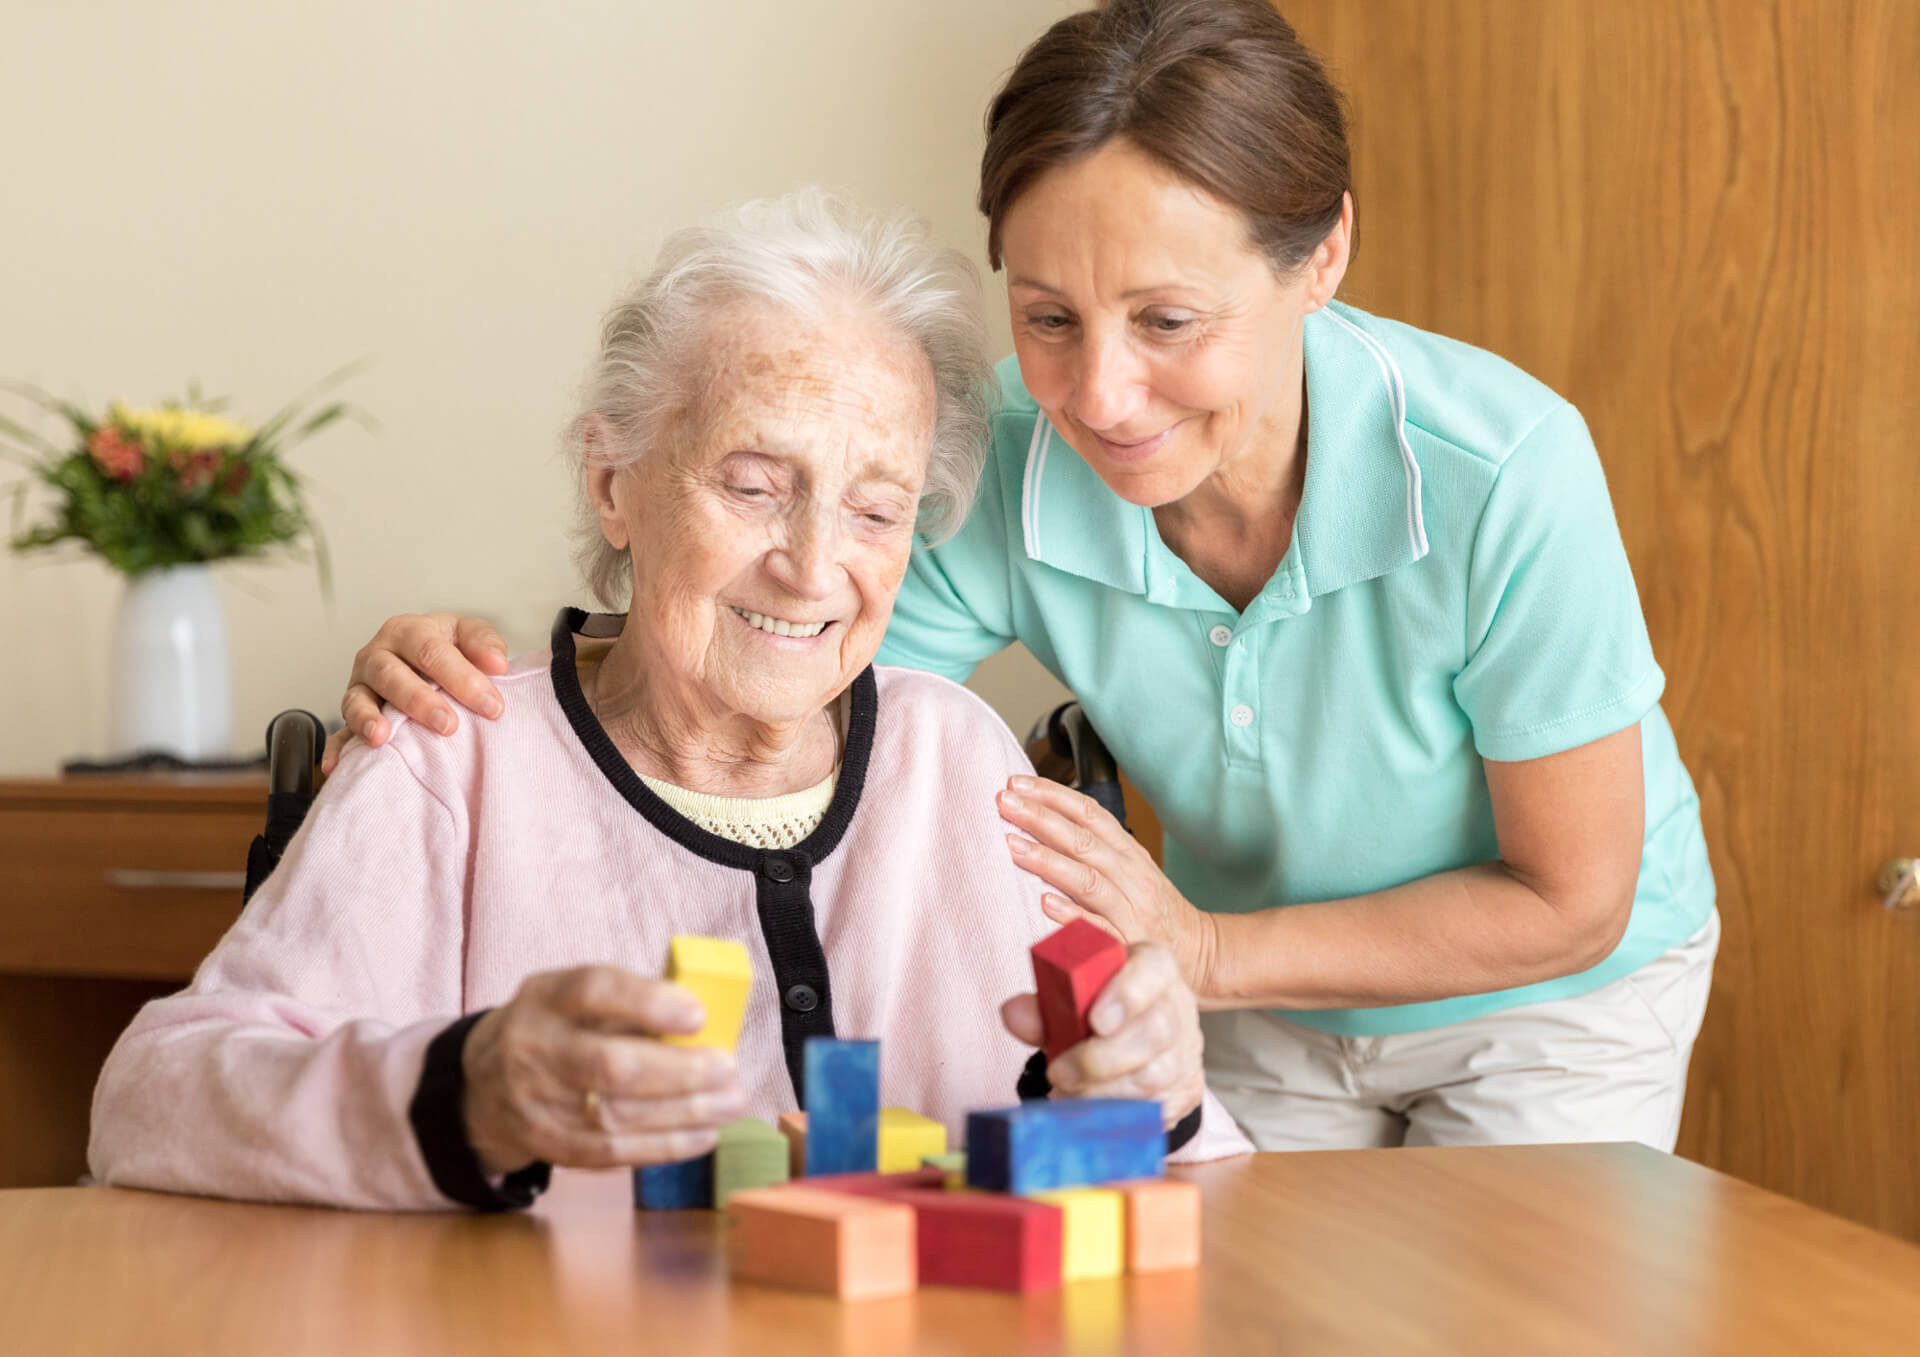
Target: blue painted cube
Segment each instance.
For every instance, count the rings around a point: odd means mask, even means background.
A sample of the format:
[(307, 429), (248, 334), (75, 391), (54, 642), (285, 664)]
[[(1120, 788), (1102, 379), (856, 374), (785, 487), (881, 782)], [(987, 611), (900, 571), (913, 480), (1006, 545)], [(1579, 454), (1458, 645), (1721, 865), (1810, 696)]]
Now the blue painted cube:
[(1163, 1175), (1166, 1144), (1161, 1108), (1157, 1102), (1138, 1100), (1092, 1099), (1027, 1102), (1015, 1107), (968, 1114), (966, 1164), (968, 1186), (980, 1189), (1023, 1194)]
[(713, 1206), (714, 1153), (710, 1152), (695, 1159), (635, 1168), (632, 1176), (633, 1196), (635, 1208), (656, 1209), (707, 1209)]
[(804, 1090), (807, 1118), (805, 1173), (809, 1175), (876, 1171), (878, 1162), (879, 1094), (879, 1044), (874, 1041), (853, 1041), (817, 1037), (808, 1039), (804, 1048)]

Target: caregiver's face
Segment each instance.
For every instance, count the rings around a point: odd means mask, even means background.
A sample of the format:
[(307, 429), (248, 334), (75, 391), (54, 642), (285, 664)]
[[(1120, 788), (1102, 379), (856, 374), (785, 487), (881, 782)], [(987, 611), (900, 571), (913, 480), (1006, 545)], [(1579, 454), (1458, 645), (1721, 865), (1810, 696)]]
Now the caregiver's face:
[(858, 309), (838, 309), (815, 321), (763, 305), (741, 304), (714, 318), (691, 409), (668, 425), (653, 450), (612, 481), (617, 523), (601, 514), (610, 542), (632, 550), (635, 598), (628, 621), (665, 665), (715, 709), (771, 723), (798, 721), (819, 710), (870, 662), (880, 642), (908, 561), (934, 423), (935, 397), (932, 367), (910, 342)]
[(1135, 505), (1160, 506), (1182, 499), (1216, 473), (1252, 470), (1300, 408), (1302, 318), (1325, 303), (1339, 279), (1311, 265), (1283, 278), (1253, 245), (1240, 212), (1185, 182), (1122, 138), (1072, 164), (1047, 172), (1019, 197), (1005, 215), (1002, 237), (1013, 333), (1023, 381), (1052, 424), (1113, 491)]

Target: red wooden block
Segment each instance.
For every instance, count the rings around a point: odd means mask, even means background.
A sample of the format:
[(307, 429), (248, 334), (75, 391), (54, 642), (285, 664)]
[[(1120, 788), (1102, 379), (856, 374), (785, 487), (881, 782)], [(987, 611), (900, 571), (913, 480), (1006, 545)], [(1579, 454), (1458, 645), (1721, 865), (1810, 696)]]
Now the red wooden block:
[(1054, 1058), (1092, 1034), (1087, 1017), (1098, 993), (1127, 960), (1126, 945), (1111, 934), (1084, 919), (1076, 919), (1032, 947), (1031, 952), (1044, 1035), (1044, 1048), (1049, 1058)]
[(939, 1190), (944, 1188), (946, 1173), (939, 1169), (919, 1169), (893, 1173), (860, 1173), (816, 1175), (794, 1181), (794, 1186), (864, 1197), (889, 1197), (903, 1191), (916, 1190)]
[(887, 1199), (914, 1208), (920, 1284), (1031, 1292), (1058, 1288), (1062, 1279), (1063, 1212), (1058, 1207), (1022, 1198), (983, 1193), (907, 1190)]

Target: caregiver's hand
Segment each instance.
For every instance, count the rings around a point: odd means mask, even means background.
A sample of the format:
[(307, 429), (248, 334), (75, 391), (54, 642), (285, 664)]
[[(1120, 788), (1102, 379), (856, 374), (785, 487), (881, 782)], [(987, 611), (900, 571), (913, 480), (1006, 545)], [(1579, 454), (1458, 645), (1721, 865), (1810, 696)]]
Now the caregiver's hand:
[[(1057, 1093), (1080, 1098), (1106, 1097), (1159, 1100), (1166, 1124), (1170, 1127), (1199, 1105), (1203, 1095), (1202, 1042), (1196, 1002), (1168, 951), (1154, 943), (1131, 945), (1128, 960), (1101, 991), (1089, 1015), (1094, 1034), (1048, 1062), (1047, 1075)], [(1043, 1028), (1036, 995), (1023, 993), (1002, 1005), (1002, 1021), (1016, 1038), (1034, 1047), (1043, 1043)]]
[(469, 1032), (463, 1050), (465, 1124), (470, 1142), (490, 1176), (510, 1172), (537, 1160), (574, 1167), (606, 1167), (675, 1161), (698, 1156), (715, 1147), (717, 1128), (744, 1114), (732, 1053), (711, 1048), (670, 1046), (652, 1035), (696, 1032), (704, 1019), (699, 1000), (680, 987), (605, 965), (537, 973), (526, 980), (513, 1000), (483, 1017)]
[(1130, 943), (1155, 942), (1170, 951), (1188, 987), (1204, 996), (1216, 946), (1212, 917), (1192, 906), (1154, 862), (1149, 854), (1102, 805), (1059, 782), (1017, 775), (997, 798), (1002, 817), (1026, 833), (1007, 836), (1014, 863), (1054, 887), (1060, 894), (1043, 895), (1042, 907), (1051, 919), (1062, 924), (1084, 916)]
[(357, 653), (340, 709), (345, 726), (328, 738), (321, 771), (331, 775), (346, 744), (356, 735), (375, 747), (384, 743), (392, 732), (380, 709), (383, 700), (430, 729), (449, 735), (457, 726), (456, 703), (491, 719), (503, 711), (502, 698), (487, 676), (504, 673), (508, 666), (507, 647), (497, 632), (483, 620), (444, 614), (398, 615), (384, 622), (372, 640)]

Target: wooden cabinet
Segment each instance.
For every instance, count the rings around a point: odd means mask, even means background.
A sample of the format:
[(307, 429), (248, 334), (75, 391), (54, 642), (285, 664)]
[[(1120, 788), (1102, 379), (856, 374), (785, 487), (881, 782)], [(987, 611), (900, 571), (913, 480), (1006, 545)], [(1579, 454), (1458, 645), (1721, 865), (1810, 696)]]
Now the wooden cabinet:
[(239, 914), (248, 845), (265, 820), (266, 781), (262, 777), (0, 780), (0, 1108), (0, 1187), (70, 1184), (84, 1172), (88, 1112), (97, 1071), (115, 1039), (146, 1000), (179, 988)]

